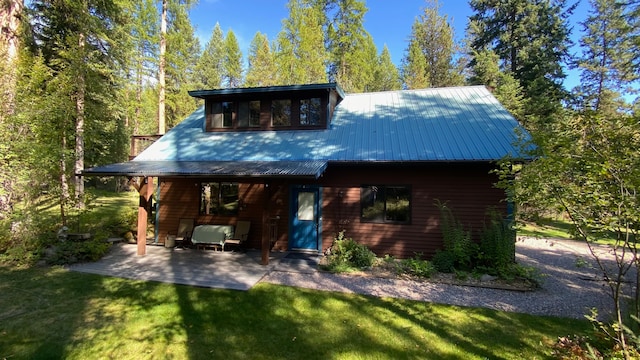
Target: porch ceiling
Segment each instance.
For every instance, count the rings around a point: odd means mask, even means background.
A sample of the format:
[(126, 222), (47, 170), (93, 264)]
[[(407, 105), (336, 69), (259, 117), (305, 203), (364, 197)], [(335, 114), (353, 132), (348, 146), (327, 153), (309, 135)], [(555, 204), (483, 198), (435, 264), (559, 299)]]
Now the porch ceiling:
[(170, 176), (187, 177), (221, 177), (238, 178), (245, 177), (268, 178), (305, 178), (316, 179), (320, 177), (326, 169), (327, 161), (131, 161), (90, 168), (83, 171), (82, 175), (87, 176), (139, 176), (162, 177)]

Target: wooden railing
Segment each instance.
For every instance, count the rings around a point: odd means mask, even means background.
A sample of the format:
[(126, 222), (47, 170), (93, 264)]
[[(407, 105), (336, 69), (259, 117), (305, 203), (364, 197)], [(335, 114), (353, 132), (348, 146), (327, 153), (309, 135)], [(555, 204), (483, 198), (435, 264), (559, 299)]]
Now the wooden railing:
[(147, 148), (157, 140), (163, 136), (161, 135), (132, 135), (130, 141), (130, 160), (134, 158)]

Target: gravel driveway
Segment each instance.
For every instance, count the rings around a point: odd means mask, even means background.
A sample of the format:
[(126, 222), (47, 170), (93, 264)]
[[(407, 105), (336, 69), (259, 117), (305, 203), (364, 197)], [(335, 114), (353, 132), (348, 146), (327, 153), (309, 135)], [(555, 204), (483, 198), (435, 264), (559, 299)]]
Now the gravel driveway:
[[(462, 306), (481, 307), (513, 312), (583, 319), (585, 314), (589, 314), (591, 308), (597, 308), (601, 318), (609, 314), (612, 305), (607, 286), (598, 274), (598, 270), (593, 267), (595, 263), (585, 244), (576, 241), (527, 238), (519, 238), (517, 244), (517, 262), (523, 265), (536, 267), (544, 276), (542, 288), (535, 291), (524, 292), (442, 284), (405, 280), (342, 275), (315, 271), (290, 271), (277, 267), (261, 280), (265, 282), (320, 290), (349, 292), (381, 297), (391, 297)], [(598, 252), (610, 260), (614, 259), (606, 247), (600, 245)]]

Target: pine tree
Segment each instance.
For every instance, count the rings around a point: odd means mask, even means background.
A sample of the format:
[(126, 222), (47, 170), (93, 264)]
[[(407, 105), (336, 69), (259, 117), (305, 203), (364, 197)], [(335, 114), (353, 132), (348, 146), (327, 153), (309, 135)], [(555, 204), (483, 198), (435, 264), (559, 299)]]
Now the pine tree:
[(430, 87), (430, 80), (428, 77), (428, 73), (426, 69), (426, 60), (422, 51), (417, 41), (411, 40), (406, 54), (402, 62), (402, 77), (404, 85), (407, 89), (420, 89)]
[(222, 81), (224, 54), (224, 34), (220, 27), (219, 23), (216, 23), (213, 30), (210, 38), (206, 44), (204, 50), (197, 63), (196, 70), (198, 86), (199, 88), (210, 89), (215, 89), (220, 88)]
[(275, 61), (274, 53), (266, 35), (259, 32), (257, 32), (252, 40), (249, 51), (248, 60), (248, 67), (244, 85), (248, 87), (270, 86), (277, 85), (277, 69)]
[(400, 76), (397, 68), (392, 62), (390, 53), (387, 46), (385, 44), (378, 60), (376, 69), (374, 75), (374, 81), (369, 91), (384, 91), (401, 89), (402, 86), (400, 80)]
[(196, 88), (196, 65), (200, 52), (200, 44), (196, 37), (187, 12), (189, 4), (182, 4), (178, 2), (171, 2), (168, 9), (171, 16), (170, 26), (167, 35), (167, 64), (166, 68), (167, 90), (166, 102), (167, 112), (167, 127), (171, 128), (181, 121), (197, 108), (197, 100), (188, 95), (188, 90)]
[(226, 87), (231, 88), (235, 88), (241, 86), (242, 82), (242, 54), (236, 37), (232, 30), (229, 30), (225, 38), (224, 45), (224, 52), (223, 67), (224, 71), (223, 76), (223, 81)]
[(581, 85), (580, 89), (583, 103), (581, 107), (595, 111), (605, 111), (612, 115), (616, 113), (619, 106), (625, 102), (619, 98), (620, 93), (629, 93), (627, 86), (638, 79), (639, 74), (633, 67), (634, 47), (632, 34), (633, 28), (627, 16), (627, 3), (617, 0), (592, 0), (590, 15), (582, 24), (585, 35), (581, 38), (582, 56), (576, 60), (576, 64), (581, 71)]
[[(457, 71), (453, 63), (453, 59), (456, 49), (453, 38), (453, 31), (446, 18), (447, 17), (439, 15), (440, 7), (438, 0), (430, 0), (420, 16), (413, 22), (411, 39), (409, 46), (417, 46), (422, 52), (425, 63), (424, 67), (426, 72), (425, 77), (428, 81), (430, 87), (439, 87), (461, 85), (461, 77), (456, 75)], [(412, 61), (412, 58), (407, 58), (405, 63)], [(406, 55), (410, 54), (409, 48)]]
[(278, 83), (283, 84), (297, 84), (327, 82), (326, 69), (327, 55), (324, 47), (325, 39), (323, 30), (324, 16), (321, 7), (307, 0), (290, 0), (287, 6), (289, 10), (289, 17), (283, 20), (283, 28), (278, 35), (277, 44), (278, 44), (276, 58), (278, 65)]
[(494, 51), (500, 57), (502, 70), (509, 72), (521, 85), (528, 101), (525, 112), (544, 122), (560, 109), (560, 100), (566, 96), (562, 88), (562, 81), (565, 76), (562, 66), (568, 55), (569, 33), (567, 19), (576, 5), (567, 8), (564, 0), (537, 1), (519, 0), (507, 0), (498, 3), (492, 0), (470, 0), (470, 6), (475, 13), (470, 19), (470, 24), (474, 37), (470, 47), (477, 52), (488, 50)]
[(329, 75), (330, 81), (336, 81), (348, 92), (354, 92), (363, 91), (373, 79), (373, 67), (370, 62), (372, 51), (377, 55), (371, 36), (367, 33), (364, 27), (364, 16), (367, 10), (364, 2), (359, 0), (327, 0), (325, 7), (327, 22), (327, 50), (330, 54)]
[[(104, 129), (109, 122), (119, 121), (121, 114), (117, 110), (118, 91), (121, 85), (118, 76), (121, 72), (125, 51), (121, 51), (123, 44), (127, 44), (123, 26), (122, 10), (115, 2), (86, 0), (82, 1), (56, 0), (58, 1), (35, 1), (31, 4), (35, 18), (33, 22), (37, 44), (44, 57), (44, 62), (51, 70), (54, 75), (49, 84), (56, 84), (48, 89), (56, 94), (57, 103), (51, 106), (57, 110), (55, 119), (61, 130), (58, 144), (61, 149), (60, 167), (61, 207), (68, 200), (66, 192), (69, 170), (73, 169), (73, 174), (79, 174), (84, 168), (85, 159), (94, 164), (104, 155), (94, 150), (104, 137), (93, 135)], [(84, 199), (84, 184), (80, 176), (75, 176), (75, 202), (77, 207), (82, 207)], [(67, 166), (68, 161), (74, 166)], [(92, 150), (85, 153), (86, 149)]]

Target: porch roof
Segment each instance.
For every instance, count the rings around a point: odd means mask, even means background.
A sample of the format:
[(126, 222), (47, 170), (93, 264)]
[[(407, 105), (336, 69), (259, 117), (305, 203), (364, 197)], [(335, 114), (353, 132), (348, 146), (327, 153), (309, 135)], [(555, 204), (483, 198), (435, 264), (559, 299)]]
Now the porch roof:
[(106, 165), (84, 170), (83, 175), (104, 176), (148, 176), (155, 177), (176, 176), (199, 177), (223, 177), (233, 178), (242, 177), (271, 178), (275, 177), (282, 178), (302, 178), (317, 179), (323, 174), (327, 166), (327, 161), (133, 161)]

